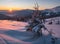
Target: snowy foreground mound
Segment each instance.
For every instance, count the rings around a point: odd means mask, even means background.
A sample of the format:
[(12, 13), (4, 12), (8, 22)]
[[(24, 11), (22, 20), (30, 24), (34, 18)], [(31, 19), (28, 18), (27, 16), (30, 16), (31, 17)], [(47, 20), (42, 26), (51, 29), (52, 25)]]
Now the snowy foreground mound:
[(43, 30), (43, 36), (41, 37), (35, 36), (34, 38), (34, 33), (33, 32), (29, 32), (25, 31), (25, 29), (26, 31), (25, 26), (29, 25), (25, 22), (21, 22), (13, 21), (4, 20), (0, 20), (0, 44), (51, 44), (51, 37), (57, 37), (59, 39), (56, 40), (56, 44), (60, 44), (60, 25), (56, 25), (56, 24), (49, 25), (48, 23), (48, 21), (45, 25), (50, 32), (51, 28), (55, 34), (51, 34), (54, 36), (50, 36), (48, 32)]

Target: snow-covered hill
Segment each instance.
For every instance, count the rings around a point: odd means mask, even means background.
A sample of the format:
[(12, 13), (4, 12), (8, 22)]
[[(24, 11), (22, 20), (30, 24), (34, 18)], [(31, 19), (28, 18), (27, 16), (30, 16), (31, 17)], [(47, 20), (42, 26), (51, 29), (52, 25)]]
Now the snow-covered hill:
[(41, 37), (37, 36), (36, 35), (35, 37), (33, 32), (25, 31), (25, 26), (27, 26), (29, 24), (25, 22), (20, 22), (7, 20), (0, 20), (0, 44), (53, 44), (51, 42), (52, 40), (51, 39), (52, 37), (56, 37), (57, 39), (55, 43), (58, 44), (60, 44), (60, 24), (56, 24), (58, 18), (52, 18), (56, 20), (52, 22), (54, 23), (50, 25), (51, 24), (47, 24), (49, 23), (51, 19), (47, 19), (47, 21), (45, 25), (50, 32), (51, 30), (56, 34), (52, 34), (52, 36), (46, 31), (42, 30), (43, 34)]
[(49, 12), (60, 12), (60, 6), (56, 6), (56, 7), (50, 9), (46, 9), (42, 11)]
[(60, 6), (59, 6), (52, 8), (52, 11), (59, 12), (60, 12)]

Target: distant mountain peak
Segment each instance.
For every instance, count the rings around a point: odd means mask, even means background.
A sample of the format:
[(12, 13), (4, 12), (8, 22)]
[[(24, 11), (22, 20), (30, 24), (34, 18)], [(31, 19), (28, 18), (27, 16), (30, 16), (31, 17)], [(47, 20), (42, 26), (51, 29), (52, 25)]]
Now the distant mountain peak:
[(56, 6), (58, 7), (54, 7), (56, 8), (60, 8), (60, 6)]
[(60, 6), (57, 6), (51, 9), (53, 11), (60, 12)]

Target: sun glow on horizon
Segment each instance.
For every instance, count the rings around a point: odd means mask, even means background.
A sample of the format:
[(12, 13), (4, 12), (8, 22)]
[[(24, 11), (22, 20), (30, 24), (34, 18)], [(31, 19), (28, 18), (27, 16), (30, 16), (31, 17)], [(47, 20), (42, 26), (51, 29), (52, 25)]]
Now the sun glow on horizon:
[(0, 6), (0, 10), (6, 10), (10, 11), (17, 10), (22, 10), (24, 8), (16, 7), (10, 7), (4, 6)]
[[(6, 10), (10, 12), (17, 10), (19, 10), (30, 9), (34, 10), (33, 6), (34, 7), (33, 5), (32, 7), (30, 6), (29, 8), (25, 7), (26, 8), (22, 7), (15, 6), (9, 7), (11, 6), (7, 7), (9, 6), (0, 6), (0, 10)], [(47, 7), (42, 6), (41, 7), (40, 5), (39, 10), (43, 10)]]
[[(34, 8), (32, 7), (27, 8), (26, 6), (26, 8), (20, 7), (10, 7), (6, 6), (2, 6), (1, 5), (0, 10), (6, 10), (10, 12), (14, 11), (15, 10), (19, 10), (30, 9), (34, 10)], [(39, 10), (43, 10), (47, 8), (43, 6), (41, 6), (40, 5)]]
[(9, 12), (12, 12), (14, 10), (11, 8), (10, 7)]

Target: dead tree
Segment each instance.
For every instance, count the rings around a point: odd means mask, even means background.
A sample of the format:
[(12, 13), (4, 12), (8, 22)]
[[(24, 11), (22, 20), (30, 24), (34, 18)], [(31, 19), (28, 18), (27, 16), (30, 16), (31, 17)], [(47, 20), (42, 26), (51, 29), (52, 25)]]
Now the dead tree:
[(37, 1), (35, 0), (34, 1), (34, 6), (35, 4), (34, 8), (34, 12), (32, 16), (32, 19), (34, 19), (34, 18), (39, 16), (39, 6)]

